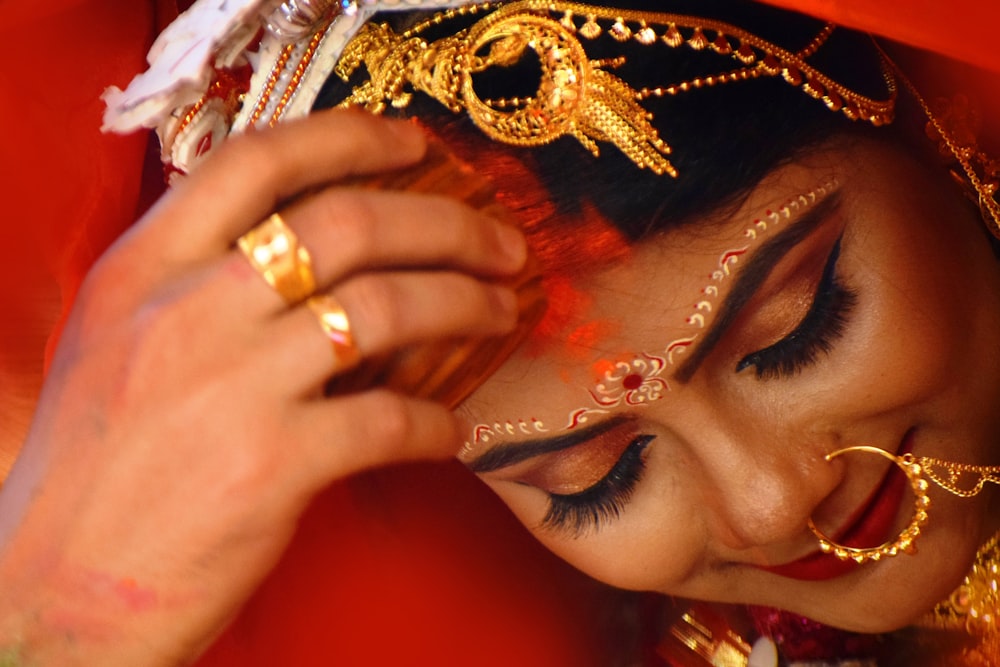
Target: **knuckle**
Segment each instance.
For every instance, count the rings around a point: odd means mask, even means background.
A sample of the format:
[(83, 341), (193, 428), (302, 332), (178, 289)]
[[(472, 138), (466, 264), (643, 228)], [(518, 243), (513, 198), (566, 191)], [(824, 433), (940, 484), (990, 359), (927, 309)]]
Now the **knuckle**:
[(254, 132), (237, 136), (222, 145), (217, 154), (217, 160), (227, 160), (235, 162), (237, 165), (249, 162), (256, 164), (268, 153), (268, 138), (265, 133), (258, 133)]
[(345, 293), (349, 294), (345, 307), (352, 322), (352, 327), (357, 327), (362, 340), (367, 348), (366, 352), (380, 351), (388, 347), (387, 338), (393, 332), (398, 332), (406, 323), (403, 314), (402, 297), (390, 280), (371, 276), (356, 278), (345, 288)]
[(375, 207), (369, 198), (361, 193), (340, 190), (323, 199), (323, 219), (335, 221), (326, 227), (335, 246), (356, 257), (369, 257), (377, 253), (380, 246), (378, 224), (379, 220)]
[[(97, 343), (111, 331), (121, 326), (137, 308), (136, 304), (144, 297), (145, 285), (141, 279), (132, 278), (137, 275), (134, 264), (128, 258), (117, 256), (104, 256), (86, 275), (74, 300), (72, 319), (76, 333), (82, 340)], [(121, 276), (130, 276), (129, 281), (123, 281)]]
[(459, 255), (478, 250), (483, 247), (483, 226), (473, 210), (459, 202), (447, 197), (435, 197), (429, 204), (428, 208), (436, 213), (435, 229), (439, 231), (436, 240), (441, 248), (450, 255)]
[(293, 171), (297, 156), (283, 149), (282, 143), (273, 140), (271, 131), (262, 131), (242, 134), (224, 143), (215, 156), (217, 167), (234, 175), (252, 175), (255, 181), (263, 183), (281, 182)]
[(463, 323), (466, 328), (478, 332), (490, 332), (507, 329), (515, 323), (518, 314), (501, 295), (499, 288), (481, 283), (470, 278), (465, 278), (460, 284), (456, 284), (454, 292), (461, 295), (465, 306)]
[(458, 231), (454, 236), (461, 241), (460, 249), (470, 249), (483, 253), (491, 249), (488, 226), (484, 223), (483, 219), (470, 209), (463, 208), (456, 212), (458, 219)]
[(401, 395), (385, 390), (374, 390), (368, 397), (377, 408), (378, 419), (369, 420), (367, 428), (370, 441), (379, 444), (397, 446), (411, 436), (415, 427), (413, 414), (406, 399)]
[(464, 307), (471, 314), (478, 314), (492, 310), (492, 301), (489, 289), (483, 284), (471, 277), (459, 274), (442, 277), (446, 282), (445, 288), (453, 302)]

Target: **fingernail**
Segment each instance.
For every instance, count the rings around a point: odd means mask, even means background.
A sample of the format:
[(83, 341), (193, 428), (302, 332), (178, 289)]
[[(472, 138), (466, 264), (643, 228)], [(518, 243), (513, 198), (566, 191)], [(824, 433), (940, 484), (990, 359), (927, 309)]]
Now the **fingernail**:
[(520, 269), (525, 263), (527, 255), (527, 248), (525, 239), (523, 233), (518, 229), (505, 224), (500, 224), (496, 226), (496, 233), (500, 248), (505, 257), (509, 262), (510, 267), (515, 270)]

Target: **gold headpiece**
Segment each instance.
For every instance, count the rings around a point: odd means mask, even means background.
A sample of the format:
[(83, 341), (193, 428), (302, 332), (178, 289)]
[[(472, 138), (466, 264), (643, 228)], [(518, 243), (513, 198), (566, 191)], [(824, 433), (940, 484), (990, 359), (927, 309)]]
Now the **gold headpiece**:
[(977, 113), (965, 96), (957, 94), (954, 99), (938, 98), (933, 106), (927, 103), (907, 79), (903, 79), (927, 117), (926, 130), (928, 137), (937, 142), (940, 153), (958, 164), (950, 169), (956, 180), (963, 188), (970, 199), (978, 205), (982, 216), (993, 236), (1000, 240), (1000, 202), (996, 199), (1000, 188), (1000, 161), (980, 149), (977, 136), (980, 122)]
[[(652, 125), (652, 116), (640, 103), (646, 99), (726, 83), (778, 76), (853, 120), (864, 120), (879, 126), (892, 121), (897, 90), (893, 76), (884, 68), (888, 99), (880, 101), (861, 95), (830, 79), (806, 62), (825, 42), (834, 28), (826, 25), (806, 47), (794, 53), (735, 26), (719, 21), (669, 13), (634, 11), (547, 0), (522, 0), (508, 4), (472, 5), (443, 12), (397, 35), (387, 24), (368, 24), (347, 46), (335, 70), (346, 82), (363, 63), (370, 77), (343, 102), (344, 106), (361, 106), (378, 114), (389, 104), (400, 109), (408, 105), (413, 91), (423, 91), (456, 113), (464, 111), (482, 131), (496, 141), (521, 146), (538, 146), (569, 134), (597, 156), (600, 142), (611, 142), (638, 166), (677, 176), (667, 157), (671, 150)], [(654, 88), (637, 89), (610, 72), (625, 63), (623, 57), (591, 61), (581, 40), (593, 40), (604, 34), (619, 42), (708, 50), (737, 60), (738, 68)], [(535, 51), (541, 73), (536, 93), (526, 97), (481, 100), (474, 87), (473, 77), (492, 67), (508, 67), (518, 63), (528, 50)], [(428, 43), (421, 34), (458, 16), (491, 12), (458, 33)]]

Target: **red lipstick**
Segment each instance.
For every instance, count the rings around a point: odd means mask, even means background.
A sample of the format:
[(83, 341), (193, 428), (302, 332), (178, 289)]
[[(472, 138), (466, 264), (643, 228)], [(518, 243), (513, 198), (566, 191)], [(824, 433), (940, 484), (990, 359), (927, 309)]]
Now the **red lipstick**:
[[(909, 489), (908, 479), (897, 465), (891, 465), (882, 480), (865, 502), (861, 504), (838, 531), (832, 534), (833, 539), (846, 546), (867, 547), (880, 545), (888, 539), (898, 516), (901, 505)], [(848, 573), (860, 566), (852, 560), (842, 561), (818, 550), (798, 560), (777, 566), (761, 567), (760, 569), (789, 578), (812, 581), (831, 579)], [(903, 439), (897, 455), (901, 455), (910, 451), (913, 445), (913, 430), (909, 430)]]

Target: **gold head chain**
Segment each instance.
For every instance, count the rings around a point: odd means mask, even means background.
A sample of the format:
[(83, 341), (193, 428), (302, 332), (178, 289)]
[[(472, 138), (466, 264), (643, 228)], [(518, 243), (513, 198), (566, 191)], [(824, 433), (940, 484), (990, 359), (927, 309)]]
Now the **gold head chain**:
[(951, 171), (956, 180), (964, 189), (969, 199), (978, 205), (982, 217), (992, 235), (1000, 240), (1000, 204), (997, 200), (997, 195), (1000, 190), (1000, 161), (980, 149), (978, 142), (980, 120), (976, 111), (964, 95), (956, 95), (954, 99), (938, 98), (933, 105), (929, 104), (906, 77), (899, 73), (904, 84), (927, 118), (926, 133), (931, 140), (937, 142), (940, 154), (953, 158), (955, 165)]
[[(880, 125), (892, 122), (897, 92), (894, 76), (883, 66), (887, 89), (886, 100), (875, 100), (848, 89), (805, 62), (823, 46), (834, 26), (826, 25), (807, 46), (795, 53), (728, 23), (680, 14), (634, 11), (547, 0), (522, 0), (508, 4), (472, 5), (445, 11), (397, 35), (387, 24), (369, 24), (347, 45), (335, 72), (347, 82), (362, 63), (370, 76), (342, 104), (381, 113), (388, 104), (399, 109), (408, 106), (413, 91), (423, 91), (455, 113), (465, 112), (482, 132), (498, 142), (521, 146), (544, 145), (569, 134), (597, 157), (601, 141), (613, 144), (633, 162), (658, 174), (678, 175), (667, 158), (671, 150), (652, 125), (652, 116), (640, 103), (651, 97), (673, 95), (720, 84), (779, 76), (848, 118)], [(624, 57), (590, 60), (582, 41), (594, 40), (604, 34), (619, 42), (707, 50), (734, 58), (737, 68), (655, 88), (635, 88), (610, 71), (624, 64)], [(500, 99), (480, 99), (473, 86), (473, 76), (493, 67), (508, 67), (518, 63), (529, 48), (536, 53), (541, 73), (537, 90), (532, 96)], [(421, 34), (460, 15), (487, 15), (457, 33), (428, 43)]]

